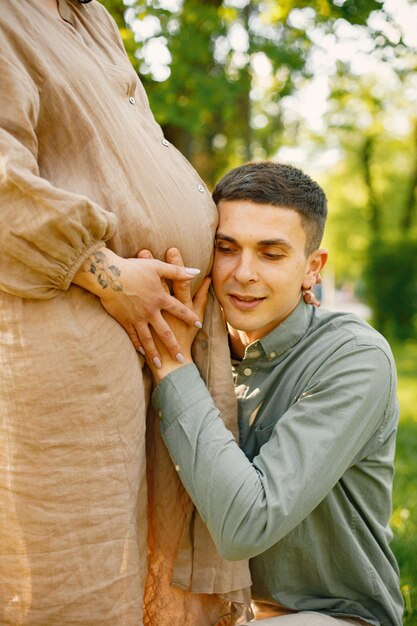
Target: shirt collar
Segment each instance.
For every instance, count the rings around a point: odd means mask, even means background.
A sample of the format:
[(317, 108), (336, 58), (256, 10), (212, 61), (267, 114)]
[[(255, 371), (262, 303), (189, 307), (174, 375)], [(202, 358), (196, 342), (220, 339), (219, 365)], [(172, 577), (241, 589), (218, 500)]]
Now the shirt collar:
[(306, 304), (302, 297), (297, 306), (289, 316), (280, 324), (263, 338), (255, 342), (248, 347), (245, 352), (245, 358), (253, 358), (260, 355), (263, 352), (268, 360), (273, 360), (281, 355), (298, 343), (305, 334), (311, 322), (314, 312), (315, 307)]

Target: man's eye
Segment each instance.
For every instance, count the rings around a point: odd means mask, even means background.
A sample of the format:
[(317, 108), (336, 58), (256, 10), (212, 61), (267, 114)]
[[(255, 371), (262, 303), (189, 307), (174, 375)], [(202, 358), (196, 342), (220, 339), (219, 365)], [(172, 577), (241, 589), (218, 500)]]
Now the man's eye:
[(264, 253), (264, 257), (269, 260), (279, 260), (283, 258), (284, 258), (284, 256), (283, 254), (275, 253)]
[(223, 254), (232, 254), (233, 252), (233, 248), (229, 246), (222, 244), (217, 243), (216, 246), (217, 251)]

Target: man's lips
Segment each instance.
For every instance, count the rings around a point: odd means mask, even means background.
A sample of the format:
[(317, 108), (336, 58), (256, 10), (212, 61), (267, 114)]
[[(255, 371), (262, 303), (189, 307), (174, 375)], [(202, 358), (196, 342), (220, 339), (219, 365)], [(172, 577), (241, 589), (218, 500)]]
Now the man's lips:
[(233, 306), (241, 310), (250, 310), (257, 307), (265, 299), (264, 297), (260, 297), (244, 295), (235, 294), (229, 293), (228, 296)]

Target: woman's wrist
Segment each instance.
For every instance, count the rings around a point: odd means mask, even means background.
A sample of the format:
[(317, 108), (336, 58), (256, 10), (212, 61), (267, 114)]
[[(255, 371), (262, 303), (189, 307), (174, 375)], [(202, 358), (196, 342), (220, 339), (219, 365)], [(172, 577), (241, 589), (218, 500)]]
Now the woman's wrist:
[(78, 271), (75, 275), (72, 282), (77, 285), (82, 287), (101, 298), (105, 289), (116, 292), (122, 290), (122, 284), (120, 279), (121, 271), (121, 263), (125, 260), (104, 246), (89, 255), (85, 260)]

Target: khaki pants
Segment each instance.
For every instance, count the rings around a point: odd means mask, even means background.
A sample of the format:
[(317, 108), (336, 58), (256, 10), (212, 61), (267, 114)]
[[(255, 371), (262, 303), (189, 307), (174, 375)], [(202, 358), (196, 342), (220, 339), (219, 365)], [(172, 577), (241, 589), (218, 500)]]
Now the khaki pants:
[(355, 625), (360, 626), (366, 623), (361, 620), (356, 620), (352, 618), (335, 618), (316, 612), (309, 612), (300, 612), (263, 619), (258, 619), (250, 622), (247, 626), (252, 626), (252, 624), (258, 624), (261, 626), (342, 626)]

